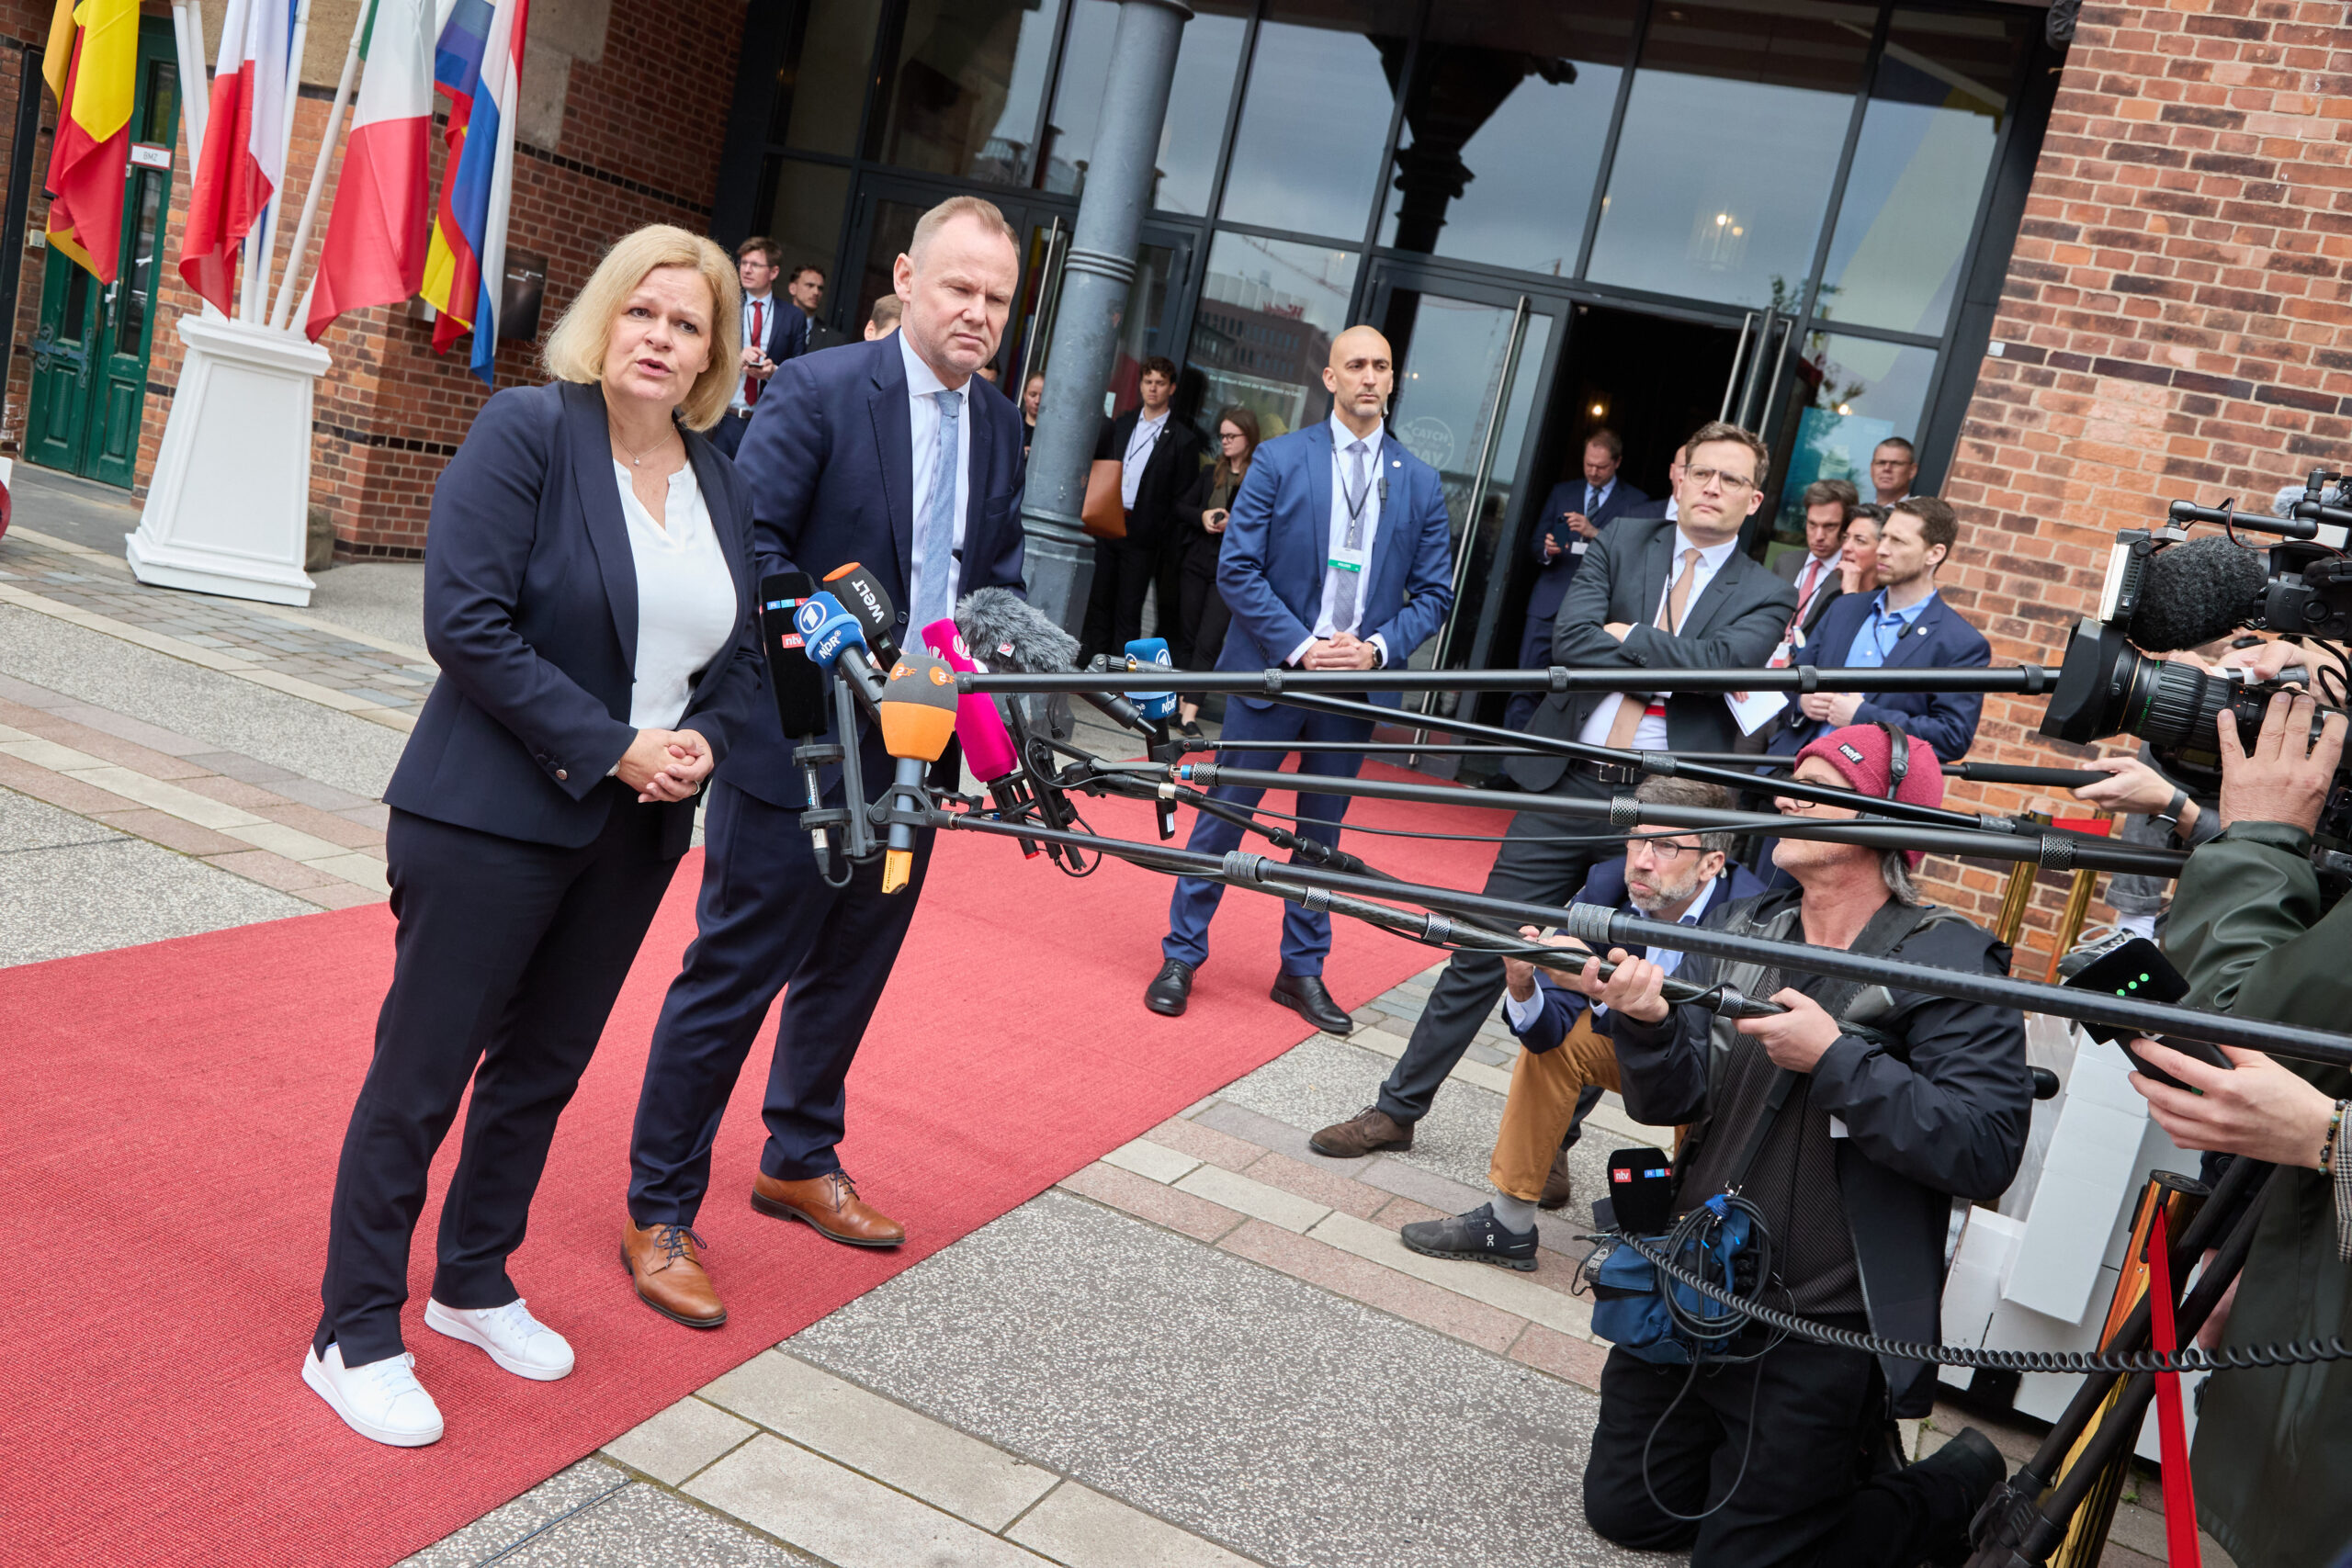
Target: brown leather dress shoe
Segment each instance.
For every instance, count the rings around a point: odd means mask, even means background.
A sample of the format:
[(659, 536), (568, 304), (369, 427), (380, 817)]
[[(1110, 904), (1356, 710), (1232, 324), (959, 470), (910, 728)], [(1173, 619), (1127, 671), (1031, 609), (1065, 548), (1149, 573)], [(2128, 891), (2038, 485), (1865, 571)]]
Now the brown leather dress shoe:
[(664, 1316), (693, 1328), (715, 1328), (724, 1324), (728, 1314), (708, 1276), (698, 1261), (699, 1238), (689, 1227), (667, 1223), (639, 1228), (632, 1219), (626, 1221), (620, 1253), (639, 1299)]
[(758, 1174), (751, 1201), (754, 1210), (773, 1217), (801, 1221), (829, 1239), (848, 1245), (886, 1248), (902, 1244), (906, 1235), (902, 1225), (862, 1201), (847, 1174), (837, 1171), (805, 1180), (782, 1180)]
[(1348, 1121), (1329, 1126), (1313, 1134), (1308, 1142), (1314, 1152), (1334, 1158), (1357, 1158), (1384, 1149), (1410, 1149), (1413, 1140), (1412, 1123), (1397, 1122), (1374, 1106)]
[(1566, 1206), (1573, 1196), (1573, 1183), (1569, 1162), (1569, 1150), (1564, 1147), (1555, 1153), (1538, 1201), (1538, 1207), (1546, 1211), (1556, 1211)]

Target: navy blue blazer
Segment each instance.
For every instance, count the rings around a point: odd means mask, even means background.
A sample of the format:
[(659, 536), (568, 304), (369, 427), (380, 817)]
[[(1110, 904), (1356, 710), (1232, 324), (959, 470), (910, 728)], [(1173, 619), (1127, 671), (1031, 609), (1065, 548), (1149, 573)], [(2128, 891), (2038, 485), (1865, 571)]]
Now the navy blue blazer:
[[(751, 491), (754, 553), (760, 576), (799, 570), (818, 579), (853, 560), (871, 570), (898, 609), (899, 646), (920, 646), (920, 627), (908, 626), (913, 533), (911, 437), (907, 378), (898, 334), (792, 358), (778, 367), (748, 425), (733, 464)], [(965, 534), (956, 597), (988, 585), (1023, 591), (1023, 533), (1017, 505), (1022, 478), (1022, 423), (1015, 406), (993, 385), (975, 376), (967, 405), (973, 423)], [(720, 771), (729, 784), (783, 809), (808, 805), (774, 710), (763, 662), (757, 672), (761, 721), (748, 727)], [(876, 728), (861, 719), (862, 752), (869, 791), (877, 792), (889, 777), (889, 761)]]
[[(1562, 520), (1568, 513), (1582, 511), (1588, 486), (1581, 477), (1555, 484), (1536, 519), (1529, 548), (1539, 569), (1527, 604), (1529, 619), (1548, 621), (1555, 616), (1569, 582), (1585, 558), (1569, 547), (1572, 542), (1579, 542)], [(1599, 508), (1587, 518), (1600, 529), (1649, 503), (1649, 496), (1620, 477)], [(1547, 560), (1544, 553), (1546, 538), (1556, 536), (1562, 546), (1559, 555)]]
[[(605, 826), (611, 796), (591, 796), (635, 738), (630, 714), (639, 616), (635, 565), (614, 472), (606, 412), (598, 386), (562, 382), (499, 391), (485, 405), (435, 488), (427, 544), (424, 610), (426, 646), (441, 670), (383, 798), (411, 814), (519, 840), (576, 849), (591, 842)], [(698, 433), (682, 434), (735, 587), (741, 616), (737, 637), (697, 676), (680, 728), (696, 729), (723, 761), (755, 711), (762, 656), (753, 626), (756, 584), (752, 567), (750, 495), (732, 466)], [(693, 801), (632, 807), (664, 814), (663, 852), (682, 855), (692, 839)]]
[[(1585, 996), (1554, 983), (1544, 971), (1537, 970), (1535, 980), (1541, 1010), (1523, 1029), (1506, 1017), (1506, 1022), (1528, 1051), (1542, 1055), (1555, 1048), (1565, 1040), (1590, 1002)], [(1572, 902), (1603, 906), (1623, 913), (1639, 914), (1628, 897), (1623, 856), (1596, 864)], [(1766, 892), (1766, 884), (1736, 861), (1727, 861), (1724, 872), (1718, 874), (1706, 911), (1710, 913), (1733, 901)], [(1608, 1015), (1594, 1016), (1595, 1032), (1604, 1035), (1610, 1032)], [(1624, 950), (1634, 956), (1647, 957), (1647, 947), (1636, 944)]]
[[(1327, 420), (1261, 444), (1233, 502), (1216, 565), (1216, 585), (1233, 617), (1216, 669), (1246, 671), (1281, 667), (1311, 634), (1321, 607), (1330, 535), (1333, 446)], [(1402, 668), (1414, 650), (1442, 629), (1452, 603), (1450, 522), (1437, 472), (1385, 432), (1377, 457), (1386, 486), (1362, 602), (1359, 638), (1385, 637), (1390, 667)], [(1254, 708), (1272, 705), (1263, 699), (1238, 698)], [(1376, 699), (1396, 705), (1396, 693)]]
[[(1926, 741), (1941, 762), (1962, 761), (1973, 744), (1984, 704), (1981, 694), (1905, 693), (1880, 694), (1863, 701), (1851, 722), (1866, 724), (1886, 720)], [(1939, 594), (1929, 602), (1912, 628), (1901, 637), (1885, 660), (1887, 669), (1989, 666), (1991, 652), (1987, 640)], [(1825, 612), (1794, 656), (1794, 662), (1832, 669), (1844, 666), (1856, 634), (1870, 618), (1880, 596), (1875, 592), (1840, 595)], [(1783, 728), (1769, 746), (1774, 754), (1790, 755), (1832, 728), (1822, 721), (1804, 720)]]

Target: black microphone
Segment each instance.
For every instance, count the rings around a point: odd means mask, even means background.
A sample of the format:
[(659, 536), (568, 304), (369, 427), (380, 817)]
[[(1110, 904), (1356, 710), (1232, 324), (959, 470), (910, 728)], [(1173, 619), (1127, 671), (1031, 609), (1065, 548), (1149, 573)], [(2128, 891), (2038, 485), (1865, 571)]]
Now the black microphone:
[(808, 574), (796, 571), (763, 577), (759, 585), (760, 616), (764, 656), (782, 731), (786, 736), (803, 740), (822, 734), (829, 721), (822, 672), (806, 652), (803, 636), (795, 624), (796, 612), (816, 590)]
[(862, 621), (867, 647), (871, 649), (877, 666), (886, 672), (897, 660), (901, 650), (896, 640), (899, 618), (896, 607), (874, 574), (854, 560), (826, 573), (823, 583), (846, 610)]
[[(974, 590), (956, 608), (956, 627), (974, 656), (987, 661), (992, 671), (1043, 674), (1074, 672), (1078, 641), (1009, 589), (991, 587)], [(1156, 740), (1158, 737), (1127, 699), (1111, 693), (1082, 692), (1076, 694), (1125, 728)]]
[(2146, 561), (2137, 605), (2127, 630), (2132, 642), (2149, 652), (2162, 653), (2199, 648), (2260, 617), (2268, 581), (2267, 552), (2245, 548), (2223, 536), (2208, 536), (2156, 551)]

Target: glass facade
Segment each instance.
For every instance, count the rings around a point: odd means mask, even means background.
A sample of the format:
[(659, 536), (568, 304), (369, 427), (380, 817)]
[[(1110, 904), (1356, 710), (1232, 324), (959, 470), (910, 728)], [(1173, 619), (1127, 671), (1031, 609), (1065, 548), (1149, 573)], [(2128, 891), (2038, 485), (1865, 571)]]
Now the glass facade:
[[(1184, 367), (1178, 408), (1206, 429), (1227, 402), (1250, 406), (1270, 435), (1323, 417), (1319, 370), (1330, 336), (1351, 320), (1388, 322), (1399, 344), (1399, 436), (1442, 453), (1467, 588), (1493, 562), (1494, 593), (1473, 612), (1480, 651), (1498, 650), (1523, 587), (1514, 533), (1593, 425), (1625, 421), (1630, 448), (1672, 447), (1668, 426), (1738, 405), (1780, 451), (1775, 496), (1852, 466), (1886, 433), (1919, 441), (1932, 481), (1956, 429), (1985, 327), (1955, 307), (1969, 286), (1996, 171), (2029, 167), (2040, 124), (2016, 138), (2022, 84), (2048, 60), (2038, 12), (1981, 0), (1195, 0), (1180, 47), (1120, 363), (1164, 351)], [(738, 107), (736, 165), (761, 171), (740, 225), (845, 276), (830, 306), (834, 324), (854, 332), (915, 212), (957, 189), (990, 195), (1025, 241), (1023, 290), (1001, 365), (1008, 381), (1040, 362), (1069, 231), (1096, 144), (1119, 11), (1116, 0), (786, 0), (771, 95)], [(1668, 356), (1636, 386), (1626, 355)]]

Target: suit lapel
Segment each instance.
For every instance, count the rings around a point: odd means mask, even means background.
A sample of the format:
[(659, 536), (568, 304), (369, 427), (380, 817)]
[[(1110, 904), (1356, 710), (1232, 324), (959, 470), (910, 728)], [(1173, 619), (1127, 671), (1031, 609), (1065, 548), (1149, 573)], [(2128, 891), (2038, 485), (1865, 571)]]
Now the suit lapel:
[(887, 504), (899, 583), (911, 588), (911, 550), (913, 522), (911, 510), (912, 457), (909, 389), (897, 333), (876, 341), (869, 404), (882, 489)]
[(1681, 635), (1702, 636), (1714, 618), (1730, 601), (1735, 578), (1745, 576), (1741, 564), (1748, 559), (1736, 548), (1713, 575), (1694, 603), (1687, 607)]
[(727, 461), (708, 441), (687, 444), (698, 485), (715, 534), (737, 587), (740, 612), (750, 613), (750, 600), (757, 587), (752, 577), (751, 563), (744, 558), (739, 539), (722, 513), (727, 489), (720, 467)]
[(1644, 553), (1641, 579), (1642, 594), (1628, 618), (1633, 625), (1648, 625), (1654, 623), (1668, 581), (1668, 571), (1674, 555), (1677, 528), (1668, 523), (1654, 535)]
[(1307, 474), (1312, 528), (1306, 544), (1314, 564), (1318, 603), (1329, 548), (1329, 536), (1332, 502), (1333, 446), (1329, 423), (1327, 419), (1306, 428), (1308, 447)]
[(1384, 478), (1389, 481), (1387, 494), (1383, 501), (1365, 602), (1367, 628), (1379, 629), (1375, 615), (1385, 617), (1388, 606), (1401, 604), (1405, 592), (1400, 576), (1408, 571), (1418, 542), (1408, 475), (1400, 459), (1405, 448), (1386, 434), (1376, 448), (1371, 481), (1376, 491)]
[(599, 387), (564, 382), (560, 386), (567, 441), (572, 455), (573, 481), (578, 491), (587, 534), (597, 562), (625, 664), (634, 668), (639, 615), (635, 563), (619, 496), (606, 417)]
[(1894, 668), (1921, 662), (1933, 641), (1932, 629), (1948, 612), (1939, 595), (1928, 603), (1916, 621), (1898, 639), (1883, 661), (1886, 668)]

